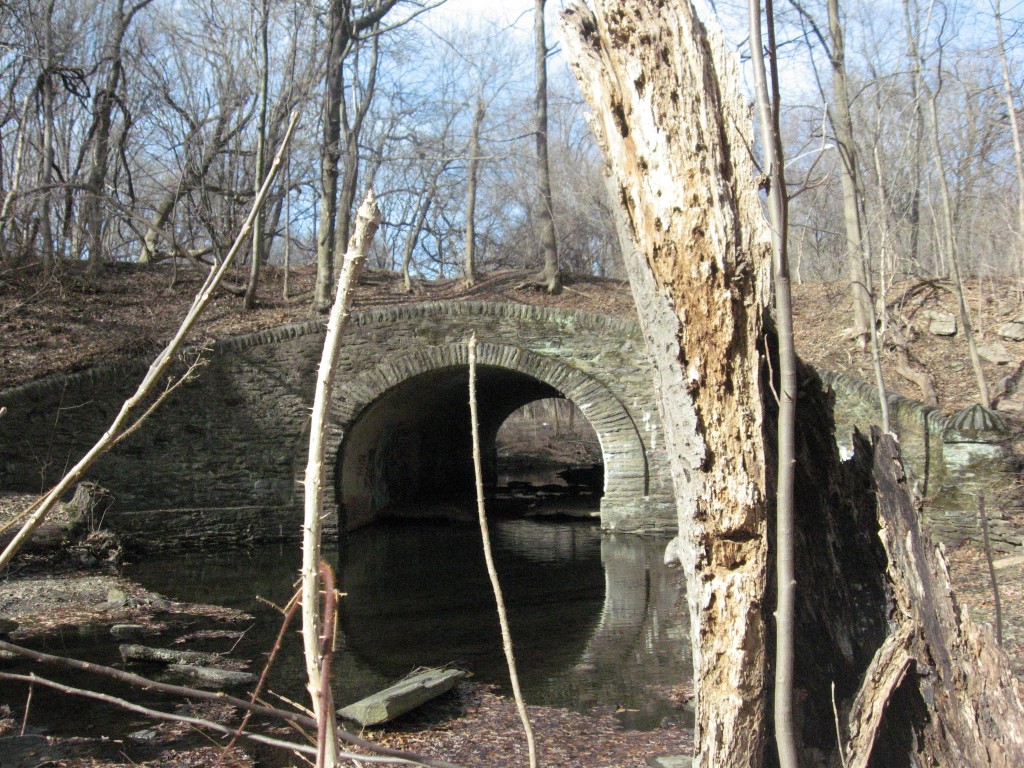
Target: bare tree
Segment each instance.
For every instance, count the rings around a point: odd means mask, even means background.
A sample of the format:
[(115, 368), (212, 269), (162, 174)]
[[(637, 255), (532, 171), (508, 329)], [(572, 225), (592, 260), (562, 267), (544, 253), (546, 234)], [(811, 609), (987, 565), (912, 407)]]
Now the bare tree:
[(847, 77), (845, 40), (838, 0), (827, 0), (828, 27), (831, 46), (829, 56), (832, 68), (833, 103), (834, 111), (832, 118), (840, 159), (851, 293), (854, 307), (854, 332), (863, 350), (867, 349), (872, 321), (871, 305), (873, 300), (869, 292), (865, 263), (861, 213), (862, 193), (858, 172), (857, 152), (850, 106)]
[[(774, 12), (772, 0), (766, 1), (765, 20), (768, 34), (767, 47), (762, 43), (762, 14), (759, 0), (749, 0), (749, 23), (756, 102), (768, 181), (768, 210), (772, 243), (779, 368), (776, 489), (776, 580), (774, 706), (775, 741), (781, 768), (797, 768), (799, 761), (794, 721), (795, 607), (796, 586), (795, 565), (794, 482), (797, 457), (795, 443), (797, 384), (797, 365), (793, 329), (793, 315), (788, 252), (788, 200), (780, 123), (780, 97)], [(766, 54), (771, 65), (766, 72)]]
[(470, 286), (474, 285), (475, 279), (475, 214), (477, 195), (478, 172), (480, 145), (480, 132), (486, 113), (486, 104), (481, 96), (478, 98), (473, 120), (469, 145), (469, 160), (467, 174), (467, 185), (464, 268), (466, 284)]
[(142, 0), (132, 6), (121, 0), (117, 0), (108, 37), (104, 47), (102, 64), (107, 68), (107, 77), (95, 93), (92, 109), (92, 123), (89, 129), (90, 140), (92, 149), (89, 170), (84, 183), (85, 198), (83, 218), (83, 224), (88, 233), (89, 271), (95, 274), (101, 267), (105, 249), (104, 237), (105, 219), (102, 202), (105, 196), (105, 186), (108, 179), (114, 112), (116, 107), (123, 107), (123, 102), (120, 93), (124, 65), (123, 50), (126, 35), (136, 15), (154, 1)]
[(1017, 235), (1018, 239), (1017, 260), (1018, 293), (1024, 296), (1024, 142), (1022, 138), (1015, 94), (1019, 92), (1012, 82), (1005, 38), (1003, 28), (1003, 17), (1000, 0), (993, 0), (994, 6), (993, 10), (997, 37), (997, 50), (1002, 78), (1002, 93), (1006, 106), (1013, 142), (1014, 162), (1017, 184)]
[(537, 214), (541, 247), (543, 254), (543, 268), (536, 278), (550, 294), (561, 292), (561, 278), (553, 216), (553, 204), (548, 146), (548, 103), (547, 64), (548, 50), (545, 37), (545, 21), (544, 16), (546, 0), (535, 0), (534, 17), (536, 90), (535, 95), (535, 115), (536, 123), (535, 134), (538, 192), (539, 198)]
[[(356, 5), (350, 0), (330, 0), (327, 21), (328, 49), (324, 78), (325, 85), (317, 257), (317, 275), (314, 299), (314, 310), (325, 313), (330, 305), (330, 292), (336, 260), (340, 258), (339, 243), (343, 244), (348, 232), (338, 232), (339, 223), (346, 228), (358, 178), (358, 134), (369, 104), (368, 96), (372, 96), (372, 88), (355, 107), (355, 121), (349, 122), (345, 75), (346, 62), (354, 51), (367, 41), (365, 35), (370, 34), (371, 77), (375, 77), (377, 57), (378, 35), (382, 32), (381, 21), (404, 0), (374, 0)], [(344, 153), (346, 161), (344, 183), (339, 184), (339, 164)], [(422, 3), (410, 3), (421, 12), (426, 6)], [(343, 146), (342, 125), (346, 128)], [(343, 192), (343, 200), (339, 202), (338, 193)], [(348, 210), (342, 210), (347, 199)]]
[(945, 262), (949, 267), (953, 277), (962, 328), (968, 347), (969, 356), (975, 376), (981, 404), (987, 408), (992, 407), (988, 388), (974, 336), (973, 325), (966, 303), (955, 224), (952, 196), (950, 189), (940, 132), (938, 102), (943, 83), (942, 56), (943, 51), (941, 37), (937, 42), (938, 62), (936, 68), (936, 81), (933, 87), (923, 80), (922, 89), (926, 98), (930, 121), (930, 136), (941, 203), (942, 242), (945, 253)]
[[(259, 53), (259, 82), (257, 128), (255, 155), (255, 176), (257, 191), (265, 173), (270, 70), (269, 43), (270, 6), (268, 0), (260, 0), (258, 9), (257, 46)], [(250, 272), (243, 299), (243, 308), (250, 311), (255, 305), (255, 296), (261, 265), (265, 258), (266, 244), (264, 233), (266, 218), (265, 212), (261, 210), (257, 215), (253, 228)]]

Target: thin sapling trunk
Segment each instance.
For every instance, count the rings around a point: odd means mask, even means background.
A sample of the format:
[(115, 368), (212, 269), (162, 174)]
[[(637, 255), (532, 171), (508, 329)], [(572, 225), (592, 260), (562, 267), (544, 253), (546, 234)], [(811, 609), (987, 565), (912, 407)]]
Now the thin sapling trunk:
[(476, 394), (476, 354), (477, 340), (474, 332), (468, 344), (469, 374), (469, 399), (470, 403), (475, 481), (479, 525), (481, 532), (485, 562), (495, 598), (502, 637), (503, 649), (506, 659), (512, 688), (517, 707), (527, 740), (530, 768), (537, 768), (537, 760), (534, 736), (522, 694), (516, 666), (508, 620), (500, 584), (491, 549), (483, 492), (479, 431), (478, 408)]
[(351, 294), (381, 218), (381, 214), (371, 190), (359, 209), (355, 228), (346, 253), (329, 319), (316, 385), (311, 419), (309, 453), (305, 476), (305, 495), (302, 554), (302, 628), (308, 687), (320, 732), (325, 740), (317, 754), (317, 768), (334, 768), (338, 763), (335, 713), (329, 685), (324, 685), (323, 660), (326, 650), (321, 642), (324, 632), (319, 611), (321, 537), (323, 516), (322, 486), (325, 481), (323, 458), (330, 398), (333, 387), (336, 360), (341, 344), (341, 336), (350, 316)]

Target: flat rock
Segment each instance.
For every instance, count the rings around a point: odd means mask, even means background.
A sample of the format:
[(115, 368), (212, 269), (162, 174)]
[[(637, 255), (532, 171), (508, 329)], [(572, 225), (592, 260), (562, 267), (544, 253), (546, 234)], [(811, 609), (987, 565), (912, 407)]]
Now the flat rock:
[(158, 729), (154, 727), (129, 733), (126, 738), (130, 741), (138, 743), (155, 743), (160, 740), (161, 735)]
[(996, 570), (1001, 570), (1007, 568), (1019, 566), (1024, 566), (1024, 555), (1017, 555), (1005, 558), (994, 561), (993, 566)]
[(116, 624), (111, 627), (110, 632), (115, 639), (127, 640), (132, 639), (137, 639), (150, 633), (150, 631), (146, 626), (138, 624)]
[(123, 661), (141, 661), (168, 664), (182, 664), (198, 666), (210, 666), (218, 663), (223, 659), (219, 654), (156, 648), (133, 644), (121, 644), (119, 650)]
[(1020, 317), (1009, 322), (1003, 324), (996, 330), (996, 334), (1007, 340), (1017, 342), (1024, 341), (1024, 317)]
[(219, 689), (252, 685), (257, 682), (257, 676), (249, 672), (219, 669), (211, 667), (197, 666), (185, 664), (172, 664), (167, 667), (168, 671), (181, 675), (200, 685)]
[(998, 365), (1005, 365), (1014, 361), (1014, 357), (1009, 353), (1005, 346), (999, 341), (994, 340), (987, 343), (978, 345), (978, 354), (984, 359)]
[(345, 719), (353, 720), (364, 726), (368, 726), (386, 722), (407, 712), (450, 690), (466, 675), (466, 671), (455, 669), (430, 669), (414, 674), (386, 689), (338, 710), (338, 714)]
[(655, 757), (648, 760), (648, 764), (654, 768), (691, 768), (693, 760), (691, 756), (679, 755), (681, 756), (667, 756)]
[(927, 314), (929, 321), (928, 331), (933, 335), (942, 336), (955, 336), (957, 332), (957, 323), (956, 318), (951, 314), (942, 312), (932, 311)]

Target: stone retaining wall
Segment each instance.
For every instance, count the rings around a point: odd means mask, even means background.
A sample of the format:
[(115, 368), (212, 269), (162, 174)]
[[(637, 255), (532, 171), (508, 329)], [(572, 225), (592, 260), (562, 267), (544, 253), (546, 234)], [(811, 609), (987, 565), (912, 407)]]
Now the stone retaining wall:
[[(887, 398), (891, 427), (899, 437), (901, 452), (905, 464), (913, 476), (915, 489), (925, 499), (942, 485), (944, 468), (942, 458), (943, 431), (946, 425), (946, 417), (937, 409), (895, 394), (889, 394)], [(842, 456), (846, 458), (852, 454), (852, 435), (856, 429), (867, 436), (872, 426), (881, 424), (881, 411), (877, 390), (874, 386), (837, 372), (819, 369), (819, 374), (824, 384), (834, 392), (835, 398), (834, 414), (836, 439)]]
[[(1019, 551), (1024, 544), (1024, 533), (1006, 518), (1020, 508), (1021, 499), (1014, 497), (1011, 475), (1017, 470), (1010, 465), (1011, 457), (1007, 449), (1008, 431), (997, 415), (976, 405), (948, 418), (935, 408), (895, 395), (888, 395), (891, 426), (899, 438), (902, 456), (919, 495), (926, 500), (924, 514), (934, 537), (949, 544), (966, 540), (979, 541), (982, 537), (977, 511), (979, 491), (986, 494), (992, 548), (1005, 552)], [(855, 428), (867, 434), (871, 426), (882, 422), (877, 389), (863, 382), (831, 371), (818, 371), (822, 379), (835, 393), (836, 438), (842, 453), (847, 456), (852, 450), (851, 436)], [(968, 416), (982, 419), (986, 427), (962, 432), (950, 427)]]

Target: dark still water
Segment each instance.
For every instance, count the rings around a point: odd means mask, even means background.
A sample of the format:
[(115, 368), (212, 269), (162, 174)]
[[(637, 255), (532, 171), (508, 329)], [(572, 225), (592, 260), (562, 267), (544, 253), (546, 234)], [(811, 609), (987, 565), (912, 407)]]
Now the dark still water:
[[(692, 677), (682, 574), (661, 564), (667, 539), (603, 534), (590, 523), (523, 520), (491, 521), (492, 545), (508, 611), (519, 673), (528, 703), (583, 710), (616, 706), (627, 728), (656, 728), (664, 718), (679, 720), (683, 714), (669, 698), (669, 688)], [(340, 707), (385, 687), (417, 667), (455, 663), (471, 672), (476, 680), (509, 688), (493, 597), (484, 564), (478, 529), (474, 526), (405, 523), (377, 525), (349, 534), (338, 549), (327, 551), (341, 592), (338, 650), (335, 655), (335, 697)], [(129, 570), (144, 586), (173, 599), (237, 607), (258, 617), (232, 655), (253, 660), (256, 672), (278, 629), (281, 616), (256, 598), (284, 605), (294, 590), (300, 556), (297, 544), (223, 553), (199, 553), (149, 560)], [(276, 663), (270, 687), (283, 695), (304, 699), (301, 642), (291, 632), (286, 655)], [(198, 649), (226, 651), (234, 641), (220, 639)]]

